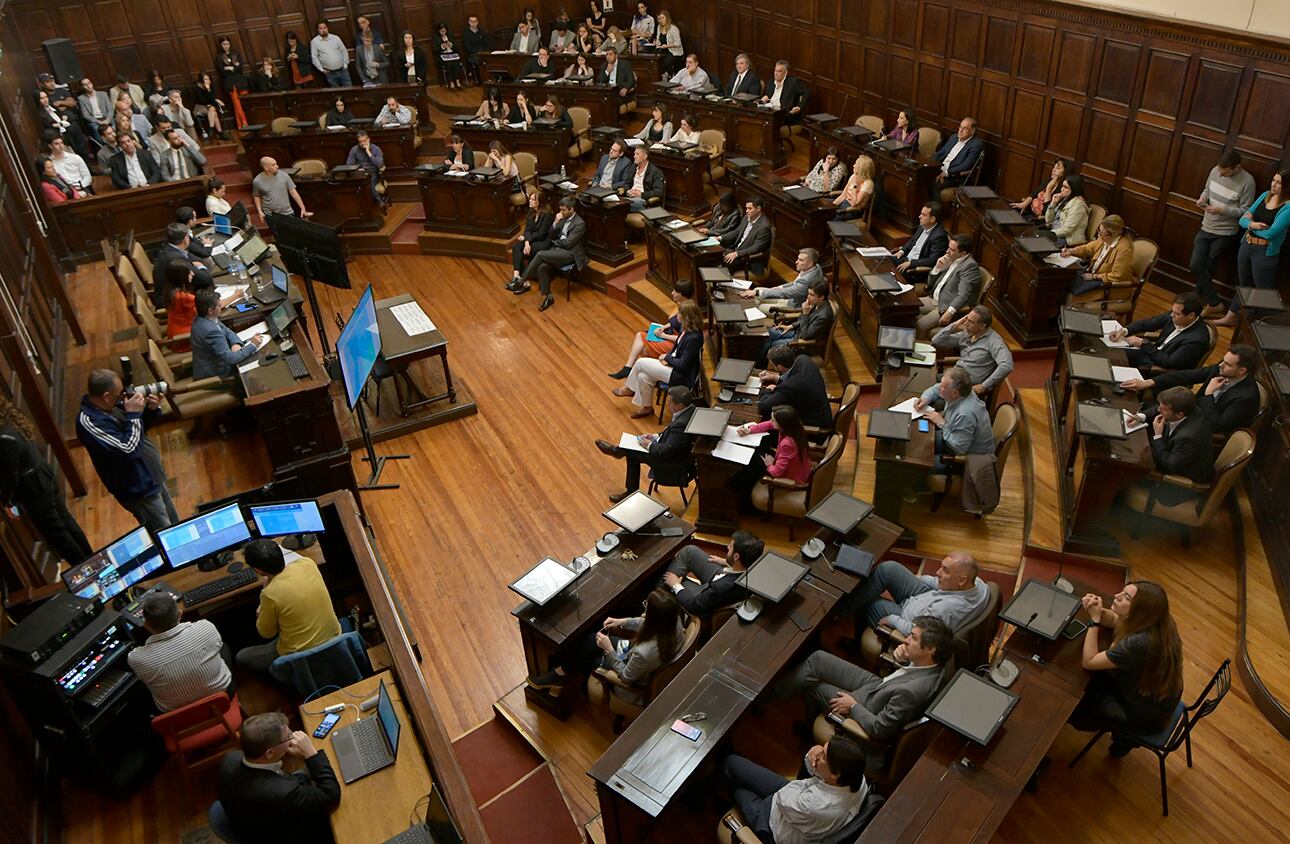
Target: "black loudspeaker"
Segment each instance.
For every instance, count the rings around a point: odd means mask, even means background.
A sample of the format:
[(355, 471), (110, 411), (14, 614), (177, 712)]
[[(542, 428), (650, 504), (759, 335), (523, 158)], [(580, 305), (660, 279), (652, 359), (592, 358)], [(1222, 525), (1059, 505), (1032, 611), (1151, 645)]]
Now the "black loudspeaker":
[(70, 84), (78, 82), (83, 76), (80, 63), (71, 40), (66, 38), (57, 38), (41, 42), (55, 78), (60, 84)]

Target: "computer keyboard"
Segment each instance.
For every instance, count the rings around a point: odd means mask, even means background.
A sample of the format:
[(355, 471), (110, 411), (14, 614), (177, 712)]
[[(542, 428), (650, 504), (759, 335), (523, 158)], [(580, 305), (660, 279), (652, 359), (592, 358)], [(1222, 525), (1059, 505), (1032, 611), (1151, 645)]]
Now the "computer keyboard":
[(103, 704), (120, 686), (128, 680), (130, 676), (128, 672), (116, 669), (108, 669), (102, 673), (91, 687), (82, 693), (81, 700), (92, 707), (96, 708)]
[(365, 766), (371, 767), (388, 757), (389, 751), (381, 728), (377, 718), (371, 718), (358, 722), (353, 731), (357, 744), (360, 758)]
[(185, 605), (190, 607), (210, 600), (221, 595), (256, 581), (259, 577), (254, 570), (249, 568), (243, 568), (235, 572), (206, 583), (184, 593), (182, 597)]
[(306, 378), (309, 374), (307, 369), (303, 361), (298, 353), (292, 353), (283, 355), (285, 361), (292, 376), (297, 379)]
[(384, 844), (435, 844), (425, 824), (419, 824), (410, 828), (387, 840)]

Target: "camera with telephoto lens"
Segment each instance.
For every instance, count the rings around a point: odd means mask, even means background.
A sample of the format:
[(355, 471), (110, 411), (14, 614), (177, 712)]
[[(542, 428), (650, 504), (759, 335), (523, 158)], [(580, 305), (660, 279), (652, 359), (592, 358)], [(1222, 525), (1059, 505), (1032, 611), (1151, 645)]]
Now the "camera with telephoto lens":
[(162, 381), (153, 383), (140, 385), (132, 385), (127, 391), (147, 397), (157, 395), (159, 396), (168, 394), (168, 386), (167, 382)]

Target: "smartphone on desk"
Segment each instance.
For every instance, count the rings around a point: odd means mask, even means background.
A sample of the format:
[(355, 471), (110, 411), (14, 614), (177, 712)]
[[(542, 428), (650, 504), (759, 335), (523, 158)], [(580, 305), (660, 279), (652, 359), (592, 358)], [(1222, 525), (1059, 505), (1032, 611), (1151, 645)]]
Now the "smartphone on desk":
[(312, 734), (313, 737), (320, 739), (325, 738), (338, 722), (341, 717), (341, 712), (333, 712), (327, 714)]
[(247, 302), (240, 302), (233, 305), (233, 306), (236, 311), (240, 313), (244, 313), (255, 310), (256, 306)]
[(924, 418), (920, 418), (918, 421), (918, 428), (920, 432), (925, 433), (930, 432), (930, 424), (928, 419)]
[(671, 727), (672, 731), (692, 741), (697, 741), (703, 733), (702, 729), (689, 724), (680, 719), (676, 719)]

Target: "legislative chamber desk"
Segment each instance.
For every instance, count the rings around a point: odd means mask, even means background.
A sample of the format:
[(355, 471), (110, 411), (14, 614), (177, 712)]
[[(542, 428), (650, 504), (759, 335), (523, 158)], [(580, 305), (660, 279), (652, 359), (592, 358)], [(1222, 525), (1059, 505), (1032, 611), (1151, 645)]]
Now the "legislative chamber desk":
[[(664, 207), (675, 212), (689, 216), (702, 216), (711, 206), (706, 197), (706, 178), (710, 170), (711, 158), (705, 150), (698, 148), (683, 152), (665, 146), (660, 148), (649, 147), (649, 161), (663, 171), (666, 181)], [(606, 131), (616, 127), (596, 127), (593, 131), (593, 162), (598, 163), (617, 136)]]
[(149, 186), (124, 190), (107, 189), (97, 194), (46, 206), (57, 221), (66, 239), (71, 258), (78, 262), (97, 261), (103, 258), (100, 241), (121, 238), (132, 232), (142, 244), (163, 241), (167, 225), (175, 221), (175, 212), (180, 207), (204, 208), (207, 178), (202, 176), (175, 182), (164, 182)]
[[(272, 157), (284, 168), (301, 159), (321, 159), (329, 169), (345, 164), (350, 150), (357, 144), (354, 131), (311, 129), (290, 134), (257, 133), (243, 134), (241, 140), (248, 169), (257, 176), (261, 170), (259, 160), (266, 156)], [(379, 128), (367, 127), (372, 144), (380, 148), (384, 157), (387, 173), (409, 170), (417, 164), (416, 128), (412, 126)]]
[(384, 211), (375, 199), (370, 178), (361, 171), (346, 175), (330, 175), (319, 178), (302, 178), (298, 175), (292, 179), (307, 208), (313, 213), (312, 222), (336, 228), (341, 232), (377, 231), (384, 223)]
[[(726, 137), (725, 151), (727, 155), (746, 156), (770, 163), (773, 168), (783, 167), (786, 161), (779, 131), (786, 125), (786, 111), (744, 104), (739, 101), (722, 98), (710, 99), (706, 96), (683, 93), (676, 89), (669, 90), (655, 89), (654, 101), (668, 110), (674, 127), (679, 126), (681, 115), (692, 114), (698, 122), (696, 130), (717, 129), (723, 131)], [(640, 82), (642, 89), (652, 87)]]
[(832, 256), (828, 249), (829, 233), (828, 223), (837, 213), (831, 198), (826, 196), (805, 202), (797, 201), (783, 190), (798, 183), (773, 173), (765, 174), (754, 172), (746, 174), (736, 169), (729, 169), (728, 175), (738, 202), (743, 203), (750, 194), (763, 198), (763, 213), (768, 215), (774, 230), (773, 254), (790, 266), (794, 265), (798, 251), (804, 248), (815, 248), (819, 254), (821, 265), (826, 267)]
[(647, 277), (670, 293), (678, 279), (687, 279), (694, 282), (696, 301), (706, 311), (708, 303), (708, 292), (705, 285), (701, 280), (700, 268), (720, 266), (723, 252), (721, 245), (701, 246), (684, 244), (674, 236), (674, 231), (664, 223), (647, 222), (645, 227), (648, 264)]
[(1047, 384), (1054, 451), (1060, 482), (1058, 487), (1064, 544), (1062, 550), (1072, 553), (1105, 556), (1119, 556), (1119, 541), (1103, 526), (1117, 495), (1131, 484), (1145, 480), (1155, 468), (1147, 427), (1136, 431), (1123, 440), (1083, 435), (1076, 432), (1075, 402), (1098, 403), (1137, 412), (1142, 401), (1135, 391), (1127, 390), (1117, 394), (1115, 385), (1072, 379), (1068, 372), (1068, 350), (1103, 356), (1114, 366), (1129, 365), (1124, 349), (1106, 347), (1099, 338), (1061, 335), (1062, 341), (1058, 347), (1052, 376)]
[[(740, 514), (738, 510), (738, 495), (729, 485), (730, 480), (746, 466), (712, 455), (719, 439), (715, 437), (696, 437), (690, 453), (695, 461), (696, 483), (696, 496), (698, 500), (697, 529), (707, 534), (730, 535), (740, 527)], [(741, 402), (718, 402), (715, 407), (732, 411), (728, 425), (738, 426), (761, 421), (756, 396), (745, 396), (751, 401)], [(761, 452), (752, 456), (752, 461), (761, 462)], [(712, 359), (720, 359), (718, 354)]]
[(607, 201), (586, 195), (581, 191), (562, 186), (566, 184), (586, 186), (590, 179), (576, 181), (572, 179), (562, 180), (557, 176), (541, 176), (540, 183), (544, 189), (552, 192), (553, 205), (561, 196), (572, 195), (576, 201), (576, 211), (586, 224), (585, 247), (589, 259), (612, 266), (618, 266), (632, 260), (633, 254), (626, 245), (627, 235), (626, 217), (630, 211), (630, 200), (622, 197), (615, 201)]
[[(382, 341), (381, 354), (395, 374), (394, 380), (400, 415), (405, 417), (413, 410), (440, 401), (456, 402), (456, 391), (453, 385), (448, 358), (448, 340), (438, 327), (418, 334), (410, 334), (390, 309), (416, 301), (412, 293), (403, 293), (393, 297), (377, 300), (375, 305), (378, 328)], [(427, 396), (408, 371), (413, 363), (435, 357), (439, 358), (446, 391), (437, 395)]]
[[(674, 555), (692, 537), (695, 527), (667, 512), (648, 526), (638, 535), (620, 531), (621, 543), (611, 553), (601, 556), (593, 546), (598, 537), (589, 540), (592, 548), (583, 554), (593, 565), (572, 584), (541, 608), (525, 599), (511, 613), (518, 620), (528, 673), (535, 676), (554, 668), (556, 658), (577, 649), (584, 640), (599, 631), (607, 614), (630, 616), (638, 610), (640, 597), (651, 590)], [(525, 685), (525, 696), (529, 702), (564, 718), (570, 713), (574, 683), (566, 683), (558, 699)], [(680, 536), (664, 537), (652, 535), (664, 527), (680, 527), (683, 532)], [(623, 551), (631, 551), (636, 559), (624, 560)]]
[[(480, 61), (485, 73), (497, 80), (520, 77), (528, 63), (536, 54), (512, 52), (507, 50), (480, 53)], [(660, 79), (660, 54), (649, 52), (635, 55), (629, 53), (620, 55), (620, 60), (628, 63), (636, 79), (637, 95), (649, 95), (652, 90), (651, 82)], [(574, 60), (574, 54), (558, 52), (551, 54), (550, 63), (554, 73), (561, 74)], [(590, 54), (587, 61), (597, 72), (605, 66), (604, 54)], [(544, 35), (543, 44), (549, 42), (549, 33)], [(485, 85), (494, 84), (486, 81)]]
[(882, 380), (884, 353), (878, 349), (879, 326), (915, 327), (922, 303), (915, 289), (904, 292), (873, 292), (861, 281), (864, 275), (891, 272), (903, 280), (903, 275), (895, 271), (892, 259), (867, 259), (856, 252), (856, 246), (869, 247), (878, 245), (869, 231), (862, 231), (859, 238), (838, 238), (830, 235), (834, 253), (832, 286), (843, 313), (857, 330), (860, 352), (866, 367), (875, 379)]
[[(596, 762), (588, 772), (596, 782), (606, 842), (616, 844), (643, 841), (653, 826), (666, 824), (666, 811), (676, 803), (682, 790), (711, 773), (731, 729), (751, 704), (766, 691), (776, 676), (793, 661), (841, 599), (859, 585), (859, 579), (830, 567), (837, 550), (832, 532), (824, 528), (815, 535), (826, 542), (825, 554), (813, 561), (804, 560), (799, 552), (794, 560), (810, 567), (810, 573), (779, 604), (768, 605), (751, 624), (732, 616)], [(845, 538), (879, 560), (887, 554), (901, 532), (898, 526), (872, 514)], [(697, 741), (690, 741), (669, 729), (679, 716), (700, 711), (708, 716), (695, 724), (704, 731)]]
[[(936, 465), (935, 443), (937, 430), (929, 423), (929, 432), (919, 431), (919, 420), (910, 419), (910, 440), (904, 441), (881, 438), (869, 438), (874, 444), (875, 478), (874, 504), (877, 515), (899, 524), (904, 494), (920, 487)], [(905, 365), (887, 372), (882, 381), (879, 408), (885, 409), (920, 394), (938, 381), (936, 366)], [(906, 528), (902, 536), (902, 542), (912, 545), (916, 540), (916, 533)]]
[(961, 188), (956, 191), (957, 220), (956, 229), (972, 234), (978, 264), (994, 276), (995, 281), (990, 290), (988, 303), (1011, 335), (1024, 349), (1056, 345), (1059, 333), (1053, 320), (1066, 298), (1068, 284), (1078, 273), (1077, 268), (1060, 268), (1030, 254), (1017, 244), (1016, 238), (1033, 234), (1034, 225), (1005, 226), (998, 223), (986, 213), (993, 209), (1008, 209), (1007, 201), (997, 197), (979, 201), (968, 198)]
[(548, 96), (557, 96), (565, 110), (572, 106), (587, 108), (590, 118), (590, 125), (618, 125), (620, 100), (617, 86), (583, 83), (534, 81), (499, 81), (487, 83), (489, 88), (496, 88), (501, 98), (509, 103), (515, 103), (517, 93), (524, 93), (529, 102), (537, 106), (545, 102)]
[(323, 114), (331, 110), (337, 97), (344, 98), (348, 110), (356, 118), (376, 118), (390, 96), (396, 96), (401, 104), (415, 108), (422, 122), (429, 126), (429, 102), (424, 84), (403, 82), (369, 87), (354, 86), (335, 88), (300, 88), (282, 92), (241, 94), (240, 101), (248, 122), (267, 124), (278, 117), (291, 117), (301, 121), (315, 121)]
[(848, 173), (859, 155), (868, 155), (875, 163), (875, 181), (878, 187), (877, 196), (880, 203), (875, 210), (881, 217), (909, 234), (913, 234), (922, 205), (928, 200), (941, 166), (934, 158), (919, 155), (915, 147), (894, 153), (869, 145), (875, 138), (869, 135), (853, 135), (840, 131), (842, 124), (836, 122), (827, 126), (804, 118), (802, 122), (803, 132), (810, 140), (809, 160), (811, 167), (823, 157), (827, 147), (836, 147), (848, 168)]
[(567, 128), (549, 128), (531, 127), (524, 129), (513, 129), (506, 126), (494, 128), (483, 123), (459, 122), (450, 126), (450, 132), (459, 136), (475, 151), (487, 152), (490, 141), (497, 140), (511, 153), (526, 152), (535, 155), (538, 170), (544, 172), (554, 172), (569, 162), (568, 149), (572, 142), (572, 132)]
[(510, 198), (514, 192), (514, 179), (502, 176), (491, 179), (482, 179), (472, 176), (451, 176), (418, 167), (418, 185), (425, 216), (424, 229), (428, 231), (509, 239), (518, 231), (520, 217)]

